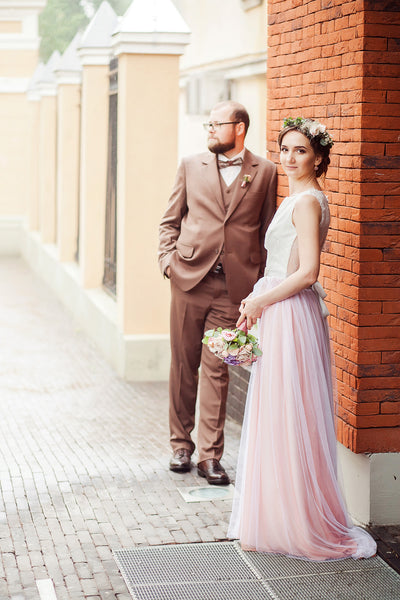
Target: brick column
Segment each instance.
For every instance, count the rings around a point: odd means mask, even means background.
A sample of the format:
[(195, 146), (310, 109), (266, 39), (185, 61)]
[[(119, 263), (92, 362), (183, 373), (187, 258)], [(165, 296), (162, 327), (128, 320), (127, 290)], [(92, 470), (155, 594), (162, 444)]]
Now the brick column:
[[(339, 398), (338, 415), (338, 439), (347, 450), (342, 450), (349, 506), (355, 516), (364, 522), (389, 523), (400, 522), (400, 332), (400, 186), (399, 131), (400, 127), (399, 46), (400, 13), (396, 11), (393, 2), (365, 0), (316, 0), (301, 3), (290, 0), (269, 0), (268, 49), (268, 149), (272, 158), (278, 162), (276, 139), (283, 117), (300, 115), (317, 118), (327, 125), (335, 140), (332, 159), (325, 186), (331, 204), (332, 222), (320, 278), (328, 294)], [(279, 188), (281, 196), (287, 192), (282, 183)]]

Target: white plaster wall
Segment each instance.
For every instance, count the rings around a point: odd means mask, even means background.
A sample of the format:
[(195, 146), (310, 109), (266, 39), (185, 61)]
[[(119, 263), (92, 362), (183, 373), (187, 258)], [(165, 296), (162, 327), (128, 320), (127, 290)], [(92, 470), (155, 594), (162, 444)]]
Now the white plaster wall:
[(185, 69), (225, 60), (234, 57), (250, 55), (265, 50), (267, 46), (267, 4), (265, 0), (258, 6), (250, 10), (244, 10), (241, 0), (174, 0), (175, 5), (192, 31), (192, 40), (181, 59), (181, 68)]
[[(180, 60), (181, 85), (179, 121), (179, 157), (205, 151), (207, 137), (202, 128), (202, 123), (208, 119), (209, 110), (218, 100), (218, 94), (226, 86), (230, 88), (230, 97), (245, 105), (250, 114), (251, 124), (246, 141), (247, 147), (258, 155), (266, 156), (266, 59), (267, 37), (267, 9), (265, 0), (256, 7), (246, 11), (241, 0), (202, 0), (198, 3), (191, 0), (174, 0), (175, 4), (192, 31), (191, 40)], [(189, 113), (187, 109), (187, 89), (188, 81), (194, 78), (200, 78), (200, 110)], [(202, 110), (203, 105), (208, 107)]]

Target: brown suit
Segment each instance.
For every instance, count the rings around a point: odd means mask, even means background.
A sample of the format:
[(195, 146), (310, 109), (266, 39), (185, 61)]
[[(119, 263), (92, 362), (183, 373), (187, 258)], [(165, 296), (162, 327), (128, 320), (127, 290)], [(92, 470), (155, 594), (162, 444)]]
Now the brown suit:
[[(276, 179), (276, 168), (274, 164), (245, 150), (243, 165), (239, 176), (223, 195), (216, 154), (206, 153), (185, 158), (180, 165), (168, 206), (160, 225), (159, 265), (163, 274), (169, 264), (171, 271), (171, 338), (170, 413), (171, 443), (173, 449), (186, 448), (193, 452), (194, 446), (190, 434), (194, 426), (194, 419), (199, 365), (202, 364), (200, 384), (200, 413), (198, 439), (200, 461), (210, 458), (220, 459), (223, 451), (223, 431), (228, 380), (227, 366), (200, 344), (204, 330), (217, 326), (232, 327), (239, 316), (238, 307), (241, 300), (248, 294), (263, 271), (265, 263), (264, 236), (275, 209)], [(214, 276), (210, 273), (218, 262), (222, 263), (225, 275)], [(240, 185), (245, 174), (251, 179), (244, 187)]]

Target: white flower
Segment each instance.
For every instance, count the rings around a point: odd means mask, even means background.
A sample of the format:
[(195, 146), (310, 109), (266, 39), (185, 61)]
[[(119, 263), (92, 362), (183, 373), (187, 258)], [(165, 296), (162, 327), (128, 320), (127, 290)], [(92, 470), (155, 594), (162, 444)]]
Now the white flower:
[(326, 130), (326, 126), (318, 122), (312, 122), (308, 125), (307, 123), (307, 128), (311, 136), (315, 136), (319, 134), (323, 134)]
[(217, 352), (221, 352), (225, 348), (225, 344), (224, 340), (219, 337), (210, 337), (208, 341), (208, 346), (212, 352), (217, 353)]

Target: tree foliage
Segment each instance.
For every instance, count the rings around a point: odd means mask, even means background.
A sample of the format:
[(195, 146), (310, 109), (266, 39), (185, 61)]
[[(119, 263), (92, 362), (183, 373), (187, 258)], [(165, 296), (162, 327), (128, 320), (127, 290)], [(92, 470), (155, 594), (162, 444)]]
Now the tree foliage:
[(47, 62), (54, 50), (59, 50), (61, 54), (67, 47), (78, 30), (84, 27), (88, 23), (88, 19), (80, 3), (80, 0), (48, 0), (45, 8), (39, 18), (39, 34), (41, 37), (40, 54), (40, 58), (43, 62)]
[[(89, 21), (89, 19), (82, 5), (81, 0), (47, 0), (47, 4), (39, 18), (39, 34), (41, 38), (40, 51), (40, 58), (43, 62), (47, 62), (54, 50), (58, 50), (63, 53), (79, 29), (83, 29)], [(133, 0), (107, 0), (118, 15), (123, 15)], [(87, 0), (86, 5), (93, 9), (93, 13), (98, 9), (103, 0)]]
[[(108, 0), (109, 3), (112, 7), (118, 16), (119, 15), (123, 15), (126, 11), (129, 6), (132, 2), (132, 0)], [(103, 0), (91, 0), (90, 4), (94, 7), (95, 10), (97, 10), (101, 4)]]

